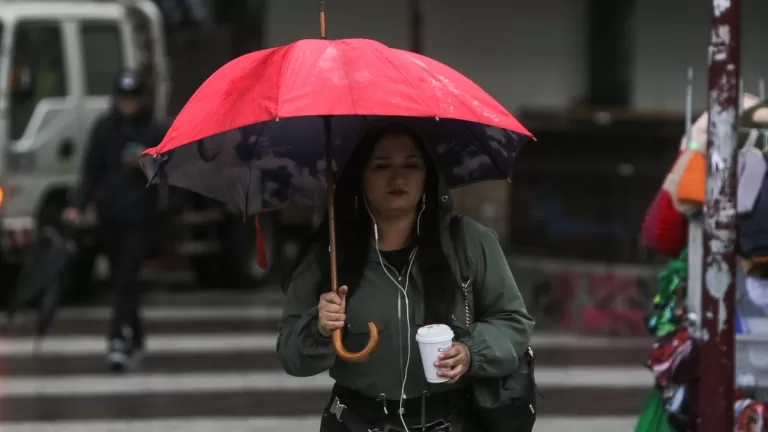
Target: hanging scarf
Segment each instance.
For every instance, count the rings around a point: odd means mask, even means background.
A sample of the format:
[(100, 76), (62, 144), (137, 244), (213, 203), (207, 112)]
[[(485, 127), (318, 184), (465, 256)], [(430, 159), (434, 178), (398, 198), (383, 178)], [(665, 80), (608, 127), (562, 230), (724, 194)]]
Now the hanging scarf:
[[(653, 312), (647, 323), (647, 326), (650, 333), (657, 337), (661, 337), (674, 331), (684, 322), (685, 314), (684, 308), (681, 309), (678, 304), (678, 300), (680, 297), (680, 289), (684, 289), (687, 281), (688, 270), (687, 257), (687, 250), (683, 250), (679, 257), (668, 262), (666, 267), (657, 277), (657, 282), (658, 290), (653, 302)], [(683, 300), (685, 297), (683, 292)]]

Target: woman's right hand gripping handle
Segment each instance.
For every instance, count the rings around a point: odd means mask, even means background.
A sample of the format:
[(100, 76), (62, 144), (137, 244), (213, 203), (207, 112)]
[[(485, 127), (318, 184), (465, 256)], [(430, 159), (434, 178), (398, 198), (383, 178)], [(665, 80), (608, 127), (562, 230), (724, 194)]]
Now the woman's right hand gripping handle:
[(331, 337), (334, 330), (343, 328), (346, 318), (345, 310), (346, 304), (346, 295), (348, 290), (347, 286), (341, 286), (337, 292), (334, 291), (322, 294), (318, 304), (318, 322), (317, 320), (318, 331), (325, 337)]

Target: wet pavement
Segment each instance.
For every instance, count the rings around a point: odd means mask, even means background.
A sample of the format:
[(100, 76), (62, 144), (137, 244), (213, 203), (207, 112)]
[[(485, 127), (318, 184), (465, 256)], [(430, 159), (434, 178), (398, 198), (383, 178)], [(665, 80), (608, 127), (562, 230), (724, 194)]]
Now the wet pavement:
[[(293, 378), (281, 372), (275, 352), (276, 322), (280, 314), (281, 294), (266, 292), (255, 294), (227, 293), (193, 295), (182, 293), (153, 296), (145, 312), (148, 334), (148, 354), (140, 371), (116, 377), (105, 370), (103, 333), (107, 325), (108, 309), (102, 306), (66, 309), (61, 313), (50, 335), (41, 346), (34, 346), (32, 320), (18, 323), (0, 341), (0, 367), (3, 377), (0, 383), (2, 432), (47, 431), (208, 431), (316, 431), (320, 410), (326, 402), (332, 381), (325, 373), (311, 378)], [(566, 430), (614, 431), (631, 430), (652, 382), (643, 364), (651, 344), (648, 339), (609, 339), (537, 333), (532, 344), (537, 353), (537, 380), (544, 397), (540, 401), (537, 431)]]

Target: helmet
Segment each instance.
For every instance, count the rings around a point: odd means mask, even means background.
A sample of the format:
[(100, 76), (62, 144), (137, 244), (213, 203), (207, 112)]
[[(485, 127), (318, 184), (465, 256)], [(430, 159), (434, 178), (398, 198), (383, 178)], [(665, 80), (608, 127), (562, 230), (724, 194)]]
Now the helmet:
[(141, 95), (144, 91), (144, 85), (141, 77), (138, 72), (131, 70), (124, 70), (117, 75), (114, 85), (114, 91), (117, 96), (132, 96), (136, 97)]

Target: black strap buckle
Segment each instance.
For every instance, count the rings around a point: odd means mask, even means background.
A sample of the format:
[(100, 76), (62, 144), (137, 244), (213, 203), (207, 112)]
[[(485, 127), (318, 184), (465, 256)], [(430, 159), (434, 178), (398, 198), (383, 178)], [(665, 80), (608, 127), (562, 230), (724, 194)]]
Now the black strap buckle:
[(333, 402), (330, 408), (329, 407), (329, 412), (336, 416), (337, 420), (342, 423), (342, 415), (344, 411), (347, 407), (339, 401), (338, 397), (335, 397)]
[(347, 406), (341, 403), (338, 397), (334, 397), (334, 399), (328, 410), (331, 414), (335, 416), (338, 422), (342, 423), (346, 426), (348, 430), (356, 432), (373, 432), (377, 429), (373, 429), (351, 411), (344, 413), (348, 408)]

